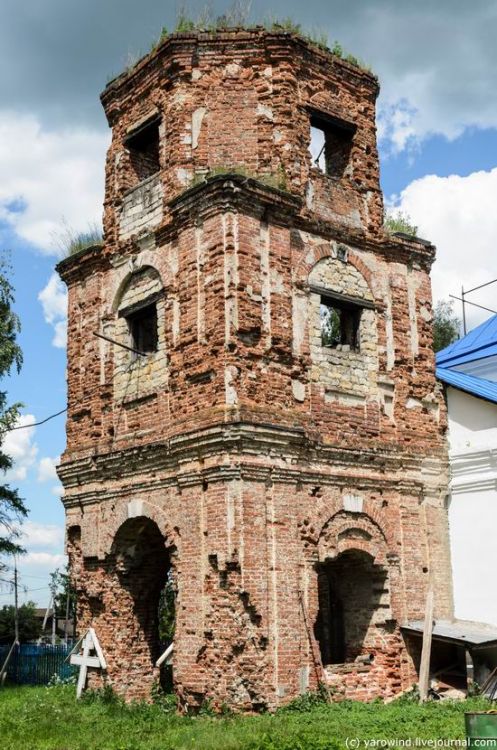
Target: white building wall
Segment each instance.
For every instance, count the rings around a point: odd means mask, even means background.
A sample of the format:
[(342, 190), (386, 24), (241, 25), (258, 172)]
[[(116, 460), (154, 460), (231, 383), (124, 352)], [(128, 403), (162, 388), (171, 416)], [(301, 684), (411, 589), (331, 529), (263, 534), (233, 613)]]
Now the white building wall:
[(447, 392), (451, 473), (451, 491), (449, 514), (455, 609), (455, 617), (485, 622), (497, 625), (497, 584), (495, 575), (497, 560), (497, 405), (472, 396), (449, 386)]

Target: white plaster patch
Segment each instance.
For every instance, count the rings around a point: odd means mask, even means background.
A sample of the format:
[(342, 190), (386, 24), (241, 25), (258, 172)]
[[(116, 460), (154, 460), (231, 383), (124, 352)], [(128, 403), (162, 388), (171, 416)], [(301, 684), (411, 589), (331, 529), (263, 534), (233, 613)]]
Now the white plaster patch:
[(420, 314), (423, 319), (427, 322), (431, 322), (433, 317), (431, 311), (426, 307), (421, 305), (420, 310)]
[(305, 399), (306, 391), (305, 386), (302, 382), (297, 379), (292, 379), (292, 392), (294, 397), (296, 401), (303, 402)]
[(292, 317), (293, 327), (293, 354), (301, 355), (307, 326), (307, 308), (308, 304), (306, 294), (294, 292), (293, 297), (293, 313)]
[(224, 69), (224, 73), (225, 77), (234, 78), (239, 78), (241, 71), (241, 66), (236, 63), (231, 63), (226, 65)]
[(363, 506), (364, 502), (362, 496), (355, 495), (349, 494), (351, 495), (343, 495), (343, 510), (354, 513), (363, 513)]
[(313, 209), (314, 197), (314, 187), (312, 183), (313, 182), (309, 182), (307, 187), (306, 194), (306, 205), (309, 210)]
[(198, 141), (202, 124), (203, 118), (205, 117), (207, 110), (205, 107), (200, 107), (195, 110), (192, 115), (192, 150), (196, 149), (198, 145)]
[(235, 385), (239, 373), (237, 368), (234, 366), (229, 366), (225, 368), (225, 391), (226, 405), (231, 406), (236, 405), (238, 401), (237, 391)]
[(144, 504), (142, 500), (134, 499), (129, 502), (127, 507), (128, 519), (129, 519), (144, 515), (143, 508)]
[(267, 118), (269, 121), (273, 121), (274, 117), (273, 114), (273, 110), (269, 107), (260, 103), (259, 103), (257, 107), (257, 115)]
[(409, 398), (406, 402), (406, 409), (422, 408), (422, 402), (418, 400), (413, 398)]
[(176, 170), (176, 174), (177, 178), (181, 185), (185, 186), (189, 186), (188, 185), (190, 181), (190, 172), (187, 170), (183, 168), (179, 168)]

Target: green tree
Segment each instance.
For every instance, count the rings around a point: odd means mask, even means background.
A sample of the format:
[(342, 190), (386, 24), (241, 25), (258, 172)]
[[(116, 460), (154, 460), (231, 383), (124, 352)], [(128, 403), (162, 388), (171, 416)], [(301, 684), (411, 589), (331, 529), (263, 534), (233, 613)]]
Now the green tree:
[[(0, 259), (0, 378), (8, 374), (14, 369), (19, 373), (22, 363), (22, 353), (16, 339), (20, 329), (19, 318), (11, 308), (14, 302), (13, 289), (8, 277), (10, 268), (4, 259)], [(27, 510), (16, 489), (12, 489), (8, 484), (0, 484), (0, 554), (10, 554), (22, 552), (22, 548), (17, 542), (19, 535), (19, 523), (27, 514)], [(12, 459), (1, 450), (5, 434), (15, 426), (22, 404), (18, 403), (7, 406), (7, 395), (6, 391), (0, 391), (0, 470), (4, 475), (12, 466)]]
[[(37, 639), (40, 635), (41, 627), (40, 621), (36, 616), (36, 611), (34, 602), (30, 601), (19, 607), (18, 611), (19, 627), (19, 638), (21, 643), (24, 642)], [(4, 605), (0, 610), (0, 643), (8, 643), (13, 641), (15, 636), (15, 609), (13, 605)]]
[(76, 593), (71, 581), (67, 565), (63, 571), (57, 569), (50, 575), (51, 579), (50, 588), (54, 595), (54, 609), (58, 618), (66, 618), (66, 612), (67, 604), (69, 604), (68, 615), (68, 619), (71, 620), (75, 617), (76, 599)]
[(433, 346), (435, 353), (448, 346), (460, 337), (460, 330), (461, 322), (453, 310), (453, 301), (439, 300), (435, 306), (433, 320)]
[(321, 334), (322, 346), (331, 347), (341, 343), (341, 320), (339, 310), (328, 305), (321, 304), (320, 309), (320, 316)]
[(172, 573), (172, 568), (168, 573), (165, 585), (160, 595), (159, 608), (159, 632), (160, 638), (168, 644), (173, 641), (175, 628), (175, 604), (176, 592), (174, 580)]

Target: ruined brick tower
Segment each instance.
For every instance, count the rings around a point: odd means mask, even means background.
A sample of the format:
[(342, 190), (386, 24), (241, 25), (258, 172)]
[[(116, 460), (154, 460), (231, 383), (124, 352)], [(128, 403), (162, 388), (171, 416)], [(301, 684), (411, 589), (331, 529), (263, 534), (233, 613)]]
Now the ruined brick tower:
[(428, 581), (434, 581), (437, 616), (450, 616), (452, 607), (445, 499), (446, 484), (445, 411), (435, 380), (432, 347), (430, 270), (435, 248), (425, 241), (384, 234), (375, 127), (376, 77), (290, 34), (241, 30), (214, 34), (192, 32), (172, 36), (106, 88), (101, 98), (113, 135), (106, 166), (105, 243), (63, 260), (58, 268), (69, 289), (67, 449), (59, 472), (65, 488), (68, 551), (79, 599), (79, 630), (94, 626), (108, 662), (106, 679), (126, 698), (146, 697), (160, 673), (155, 663), (162, 650), (157, 624), (158, 602), (168, 574), (172, 575), (176, 596), (173, 666), (174, 685), (183, 706), (198, 706), (205, 699), (243, 709), (273, 708), (324, 680), (341, 696), (364, 699), (395, 694), (414, 681), (418, 655), (401, 633), (403, 623), (422, 617)]

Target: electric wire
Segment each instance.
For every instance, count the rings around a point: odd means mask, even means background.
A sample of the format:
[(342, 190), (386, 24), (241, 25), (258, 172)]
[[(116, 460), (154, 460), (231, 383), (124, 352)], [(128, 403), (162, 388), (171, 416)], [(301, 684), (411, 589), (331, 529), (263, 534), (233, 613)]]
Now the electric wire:
[(66, 412), (67, 412), (67, 407), (62, 410), (54, 414), (53, 414), (38, 422), (22, 425), (15, 426), (11, 428), (3, 430), (0, 430), (0, 433), (6, 433), (11, 432), (16, 430), (25, 429), (31, 427), (39, 426), (44, 424), (50, 420)]

